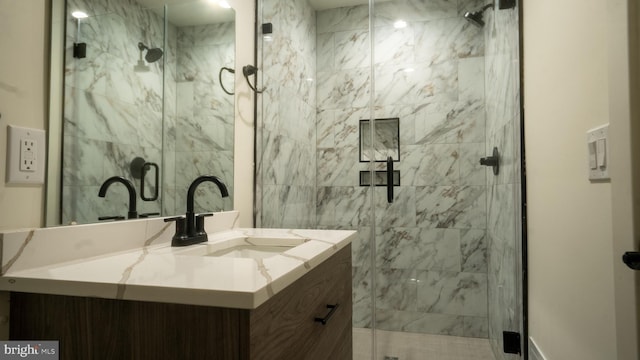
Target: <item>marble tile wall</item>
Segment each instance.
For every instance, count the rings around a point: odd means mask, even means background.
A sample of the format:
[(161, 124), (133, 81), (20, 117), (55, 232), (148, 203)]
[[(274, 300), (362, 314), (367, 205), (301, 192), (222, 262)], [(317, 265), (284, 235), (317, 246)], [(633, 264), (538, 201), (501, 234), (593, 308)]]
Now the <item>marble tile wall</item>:
[(262, 81), (258, 87), (266, 86), (266, 90), (259, 97), (259, 131), (257, 161), (258, 175), (256, 181), (258, 202), (256, 208), (256, 225), (260, 227), (311, 228), (316, 227), (316, 84), (319, 80), (316, 76), (316, 22), (315, 13), (306, 0), (262, 1), (262, 23), (273, 23), (272, 41), (261, 41), (262, 56), (258, 63)]
[[(96, 222), (99, 216), (112, 215), (126, 215), (128, 199), (125, 187), (117, 184), (110, 187), (104, 199), (97, 196), (100, 185), (110, 176), (119, 175), (132, 180), (140, 194), (139, 180), (134, 180), (128, 165), (135, 157), (140, 156), (151, 162), (161, 164), (162, 124), (162, 60), (147, 65), (148, 71), (136, 71), (134, 67), (140, 57), (138, 42), (142, 42), (150, 47), (163, 47), (163, 17), (155, 12), (144, 9), (134, 2), (126, 0), (103, 1), (81, 0), (68, 0), (68, 10), (82, 9), (91, 17), (80, 21), (80, 27), (75, 19), (67, 18), (64, 116), (62, 214), (64, 223), (75, 221), (79, 223)], [(138, 212), (157, 212), (161, 209), (159, 201), (150, 202), (138, 201)], [(77, 59), (72, 56), (73, 42), (83, 42), (87, 44), (86, 58)]]
[(521, 286), (520, 279), (517, 275), (521, 273), (521, 198), (520, 123), (519, 41), (518, 8), (514, 9), (490, 11), (486, 12), (485, 40), (486, 48), (486, 70), (485, 75), (486, 91), (487, 135), (486, 150), (488, 154), (495, 145), (499, 148), (501, 156), (500, 174), (496, 177), (488, 172), (488, 190), (487, 205), (488, 217), (487, 232), (489, 255), (488, 271), (489, 337), (496, 359), (516, 359), (520, 357), (503, 353), (502, 331), (522, 332)]
[[(317, 222), (320, 227), (358, 229), (360, 238), (353, 244), (354, 327), (371, 327), (371, 252), (370, 243), (372, 220), (376, 223), (375, 288), (376, 327), (385, 330), (478, 337), (488, 337), (487, 301), (488, 281), (486, 173), (477, 161), (485, 152), (484, 32), (463, 20), (464, 12), (478, 5), (479, 1), (419, 0), (397, 0), (375, 4), (374, 35), (373, 83), (372, 78), (368, 5), (328, 10), (317, 12), (317, 130)], [(395, 189), (395, 200), (391, 205), (386, 203), (386, 188), (374, 189), (375, 219), (371, 219), (370, 189), (358, 186), (358, 172), (369, 167), (358, 159), (359, 119), (370, 119), (372, 110), (376, 118), (400, 118), (400, 161), (393, 166), (401, 172), (401, 186)], [(398, 18), (407, 21), (407, 27), (397, 29), (392, 25)], [(375, 104), (369, 107), (373, 84)], [(384, 163), (375, 165), (378, 170), (385, 170)]]
[[(230, 196), (223, 199), (215, 185), (208, 183), (201, 184), (196, 193), (195, 211), (202, 212), (228, 210), (233, 208), (233, 147), (234, 103), (233, 96), (225, 93), (219, 83), (219, 72), (222, 67), (235, 68), (235, 22), (228, 22), (208, 25), (175, 27), (170, 25), (168, 38), (175, 43), (175, 68), (170, 71), (173, 75), (166, 84), (175, 96), (168, 96), (168, 101), (175, 99), (173, 104), (167, 106), (167, 116), (165, 154), (167, 165), (164, 208), (167, 214), (183, 213), (186, 209), (186, 196), (189, 185), (198, 175), (214, 175), (220, 178), (227, 186)], [(228, 91), (233, 92), (234, 75), (224, 71), (222, 76)]]

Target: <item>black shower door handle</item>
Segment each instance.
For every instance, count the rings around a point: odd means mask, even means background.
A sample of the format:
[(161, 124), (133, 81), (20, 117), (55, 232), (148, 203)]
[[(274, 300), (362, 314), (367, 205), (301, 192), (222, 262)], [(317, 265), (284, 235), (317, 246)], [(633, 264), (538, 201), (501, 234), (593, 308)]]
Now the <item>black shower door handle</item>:
[(393, 191), (393, 184), (394, 186), (393, 175), (394, 172), (393, 167), (393, 159), (390, 155), (387, 159), (387, 199), (388, 203), (392, 203), (393, 201), (394, 196)]
[[(154, 201), (158, 199), (159, 195), (159, 168), (157, 164), (151, 162), (147, 162), (142, 165), (141, 174), (141, 186), (140, 184), (141, 192), (141, 196), (142, 200), (147, 201)], [(145, 178), (147, 171), (151, 168), (155, 168), (154, 187), (154, 192), (150, 198), (145, 195)]]

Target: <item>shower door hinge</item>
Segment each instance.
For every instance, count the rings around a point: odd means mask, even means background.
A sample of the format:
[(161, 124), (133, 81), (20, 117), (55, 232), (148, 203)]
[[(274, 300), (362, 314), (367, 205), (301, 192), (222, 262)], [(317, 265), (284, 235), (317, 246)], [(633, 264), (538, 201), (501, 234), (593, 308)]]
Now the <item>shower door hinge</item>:
[(507, 331), (503, 331), (503, 349), (504, 353), (511, 354), (521, 354), (521, 337), (520, 333)]

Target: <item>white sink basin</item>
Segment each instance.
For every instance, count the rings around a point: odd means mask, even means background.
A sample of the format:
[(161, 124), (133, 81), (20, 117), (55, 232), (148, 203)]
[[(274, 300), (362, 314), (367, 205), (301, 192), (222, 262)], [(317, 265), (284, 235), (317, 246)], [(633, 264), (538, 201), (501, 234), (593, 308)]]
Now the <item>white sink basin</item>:
[(281, 254), (295, 247), (304, 243), (306, 239), (296, 238), (279, 238), (257, 237), (239, 237), (226, 240), (216, 241), (200, 244), (193, 245), (184, 250), (176, 251), (176, 255), (199, 256), (222, 257), (244, 258), (263, 259)]

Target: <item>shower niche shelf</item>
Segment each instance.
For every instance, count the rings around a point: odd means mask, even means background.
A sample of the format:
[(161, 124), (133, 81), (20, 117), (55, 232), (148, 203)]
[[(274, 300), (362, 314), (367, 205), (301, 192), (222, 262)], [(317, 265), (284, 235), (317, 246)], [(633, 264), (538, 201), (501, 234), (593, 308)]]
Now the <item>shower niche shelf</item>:
[[(375, 171), (374, 180), (375, 186), (387, 186), (387, 171)], [(371, 186), (371, 175), (370, 171), (360, 171), (359, 176), (359, 182), (360, 186)], [(400, 186), (400, 170), (393, 170), (393, 186)]]

